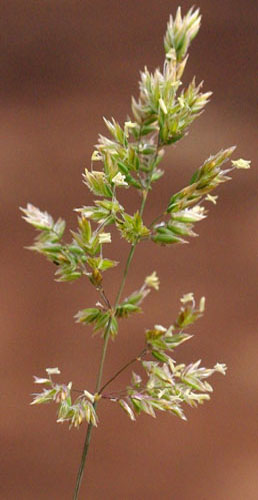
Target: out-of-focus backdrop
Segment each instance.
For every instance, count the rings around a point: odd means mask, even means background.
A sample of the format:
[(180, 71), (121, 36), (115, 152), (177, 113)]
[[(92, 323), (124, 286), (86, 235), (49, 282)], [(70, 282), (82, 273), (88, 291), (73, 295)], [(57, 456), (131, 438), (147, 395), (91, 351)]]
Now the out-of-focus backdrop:
[[(46, 366), (59, 366), (62, 380), (93, 391), (103, 340), (91, 336), (90, 329), (74, 324), (73, 315), (81, 308), (94, 305), (98, 298), (87, 280), (65, 285), (53, 281), (54, 270), (50, 263), (23, 248), (31, 243), (35, 233), (20, 217), (18, 207), (30, 202), (66, 219), (69, 227), (76, 228), (76, 219), (73, 209), (92, 200), (80, 177), (89, 160), (99, 132), (105, 132), (102, 116), (123, 120), (130, 111), (130, 95), (137, 95), (139, 70), (146, 65), (152, 70), (163, 61), (163, 36), (169, 14), (176, 11), (177, 3), (170, 1), (13, 0), (1, 2), (0, 10), (1, 188), (1, 332), (0, 393), (1, 473), (0, 496), (1, 500), (71, 500), (85, 432), (83, 426), (79, 432), (55, 423), (55, 406), (30, 407), (33, 374), (43, 375)], [(253, 170), (234, 172), (233, 181), (220, 187), (218, 206), (211, 205), (208, 219), (198, 225), (199, 238), (192, 239), (189, 245), (166, 248), (144, 243), (137, 251), (126, 287), (125, 294), (140, 286), (145, 276), (156, 269), (162, 282), (159, 294), (153, 292), (144, 305), (145, 314), (123, 322), (118, 340), (110, 344), (104, 374), (105, 379), (142, 348), (144, 329), (156, 323), (168, 324), (174, 319), (182, 293), (194, 291), (197, 297), (206, 295), (207, 313), (194, 327), (195, 337), (175, 351), (175, 359), (188, 362), (202, 358), (204, 364), (210, 366), (218, 360), (228, 363), (228, 376), (213, 376), (215, 390), (210, 402), (197, 409), (187, 409), (188, 423), (161, 413), (156, 420), (143, 415), (133, 424), (118, 406), (108, 403), (99, 405), (100, 424), (93, 436), (81, 498), (116, 500), (168, 499), (181, 500), (255, 500), (258, 492), (257, 407), (257, 173), (254, 161)], [(214, 1), (198, 0), (203, 19), (200, 33), (191, 46), (189, 63), (183, 80), (186, 84), (195, 74), (214, 95), (204, 114), (192, 126), (188, 137), (166, 152), (166, 174), (156, 186), (148, 205), (150, 220), (164, 206), (170, 195), (184, 186), (194, 170), (212, 153), (233, 144), (239, 145), (235, 156), (255, 160), (255, 85), (256, 3), (244, 0)], [(120, 238), (113, 237), (116, 247), (110, 254), (123, 264), (105, 275), (106, 290), (113, 299), (128, 250)], [(131, 211), (138, 202), (137, 196), (124, 192), (122, 201)], [(112, 386), (114, 390), (126, 385), (130, 377), (130, 369)], [(181, 0), (184, 13), (193, 2)]]

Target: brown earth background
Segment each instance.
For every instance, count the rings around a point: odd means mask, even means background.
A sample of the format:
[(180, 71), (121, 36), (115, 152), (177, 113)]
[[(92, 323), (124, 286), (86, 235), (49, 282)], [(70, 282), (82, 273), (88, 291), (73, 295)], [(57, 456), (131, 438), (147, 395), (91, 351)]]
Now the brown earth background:
[[(92, 198), (82, 181), (82, 170), (87, 167), (98, 133), (105, 131), (102, 115), (123, 121), (130, 112), (130, 94), (137, 95), (138, 72), (146, 65), (152, 70), (163, 62), (162, 40), (169, 13), (175, 13), (177, 3), (172, 1), (62, 0), (2, 0), (0, 8), (1, 190), (2, 206), (1, 229), (1, 361), (0, 366), (1, 500), (71, 500), (85, 432), (84, 426), (78, 432), (55, 424), (55, 406), (30, 407), (33, 374), (43, 375), (46, 366), (57, 366), (62, 370), (61, 380), (93, 391), (102, 343), (99, 337), (91, 337), (90, 329), (74, 324), (73, 316), (80, 308), (94, 306), (98, 296), (88, 282), (82, 280), (71, 285), (55, 283), (51, 264), (24, 249), (34, 238), (34, 230), (21, 220), (18, 207), (30, 202), (66, 219), (69, 227), (76, 228), (74, 208), (91, 202)], [(191, 128), (189, 136), (168, 150), (165, 158), (166, 174), (156, 186), (148, 203), (147, 222), (158, 214), (170, 196), (185, 185), (193, 172), (210, 154), (233, 144), (239, 145), (235, 156), (254, 160), (252, 170), (235, 172), (233, 181), (220, 187), (218, 206), (209, 205), (209, 217), (197, 227), (200, 238), (192, 239), (189, 245), (164, 248), (145, 243), (138, 248), (126, 287), (125, 294), (140, 286), (145, 276), (156, 269), (161, 279), (160, 292), (151, 294), (145, 302), (145, 314), (123, 322), (117, 340), (110, 344), (104, 372), (104, 380), (142, 349), (144, 329), (156, 323), (170, 324), (175, 317), (182, 294), (193, 290), (197, 297), (207, 296), (206, 316), (193, 327), (196, 337), (176, 350), (175, 356), (178, 361), (190, 362), (201, 358), (207, 367), (220, 360), (229, 366), (227, 377), (213, 376), (214, 393), (210, 402), (197, 409), (187, 409), (188, 423), (163, 413), (155, 420), (143, 415), (133, 424), (117, 405), (106, 403), (99, 404), (100, 425), (93, 436), (81, 498), (116, 500), (168, 499), (179, 500), (254, 500), (258, 497), (257, 374), (257, 171), (255, 167), (255, 144), (256, 2), (244, 0), (198, 1), (203, 17), (201, 31), (191, 47), (190, 58), (184, 79), (185, 85), (194, 75), (205, 81), (204, 90), (213, 90), (214, 96), (205, 113)], [(114, 234), (114, 244), (107, 249), (109, 255), (121, 261), (121, 265), (105, 274), (105, 286), (110, 299), (114, 298), (128, 250), (127, 245)], [(139, 202), (137, 195), (125, 191), (120, 199), (131, 213)], [(113, 386), (113, 390), (124, 387), (130, 379), (130, 369)], [(193, 2), (181, 0), (183, 11)]]

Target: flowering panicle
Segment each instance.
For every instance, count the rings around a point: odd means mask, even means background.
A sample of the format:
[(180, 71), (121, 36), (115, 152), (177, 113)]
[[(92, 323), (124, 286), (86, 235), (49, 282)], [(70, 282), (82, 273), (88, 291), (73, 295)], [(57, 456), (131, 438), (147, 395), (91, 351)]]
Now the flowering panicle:
[[(54, 401), (58, 406), (58, 422), (68, 421), (70, 426), (79, 427), (82, 422), (88, 422), (88, 432), (77, 482), (76, 499), (90, 439), (91, 427), (97, 425), (96, 407), (99, 399), (116, 401), (133, 421), (139, 413), (144, 412), (154, 417), (157, 410), (166, 411), (185, 419), (183, 404), (195, 406), (209, 399), (212, 388), (207, 379), (216, 372), (225, 374), (226, 366), (222, 363), (216, 363), (213, 368), (203, 368), (199, 361), (188, 364), (177, 364), (171, 355), (178, 346), (191, 338), (186, 329), (203, 315), (205, 304), (204, 297), (196, 305), (193, 293), (185, 294), (181, 300), (181, 308), (174, 323), (167, 327), (158, 324), (146, 331), (144, 350), (121, 369), (101, 387), (102, 372), (109, 338), (115, 339), (119, 331), (120, 321), (129, 318), (132, 314), (142, 312), (142, 304), (151, 289), (159, 290), (159, 279), (155, 271), (145, 278), (142, 286), (123, 299), (124, 286), (136, 247), (144, 240), (163, 245), (187, 242), (189, 237), (195, 237), (195, 224), (207, 217), (206, 201), (216, 204), (218, 196), (210, 193), (230, 178), (228, 174), (235, 169), (248, 169), (251, 161), (242, 159), (231, 160), (231, 166), (224, 166), (231, 158), (236, 147), (229, 147), (208, 158), (193, 174), (188, 185), (170, 197), (162, 212), (150, 225), (144, 221), (145, 204), (154, 183), (160, 179), (165, 171), (159, 167), (167, 147), (178, 142), (187, 135), (190, 125), (204, 110), (211, 96), (211, 92), (202, 92), (202, 83), (196, 84), (195, 78), (183, 88), (182, 78), (188, 60), (190, 44), (199, 31), (201, 19), (199, 9), (192, 8), (183, 16), (179, 7), (175, 16), (169, 19), (164, 39), (165, 52), (163, 65), (152, 73), (146, 68), (140, 73), (139, 96), (131, 100), (131, 115), (122, 123), (104, 118), (108, 136), (100, 135), (91, 157), (91, 161), (83, 175), (83, 181), (91, 194), (98, 198), (74, 210), (78, 213), (77, 229), (71, 231), (70, 243), (64, 241), (65, 222), (60, 218), (55, 221), (52, 216), (29, 203), (26, 208), (22, 208), (24, 219), (38, 231), (34, 243), (30, 249), (45, 256), (54, 266), (57, 281), (73, 281), (86, 276), (95, 290), (99, 299), (94, 307), (81, 309), (74, 317), (77, 322), (92, 327), (93, 333), (100, 332), (103, 337), (103, 348), (95, 392), (79, 389), (79, 395), (72, 401), (72, 381), (66, 385), (53, 382), (52, 376), (60, 373), (57, 368), (47, 370), (47, 378), (35, 378), (35, 383), (43, 385), (43, 392), (34, 395), (33, 405)], [(130, 249), (123, 276), (113, 305), (110, 301), (104, 287), (104, 272), (118, 265), (117, 260), (104, 256), (106, 248), (111, 247), (113, 231), (118, 231), (121, 237), (128, 242)], [(108, 394), (105, 389), (126, 367), (135, 362), (140, 363), (145, 374), (144, 379), (133, 371), (131, 383), (123, 392)], [(135, 188), (141, 197), (141, 204), (130, 213), (120, 202), (120, 193)]]

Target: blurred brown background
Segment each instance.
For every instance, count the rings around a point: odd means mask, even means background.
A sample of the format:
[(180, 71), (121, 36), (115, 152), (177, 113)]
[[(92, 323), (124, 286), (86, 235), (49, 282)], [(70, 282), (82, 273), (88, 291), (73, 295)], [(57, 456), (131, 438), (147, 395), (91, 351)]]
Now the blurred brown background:
[[(33, 374), (43, 375), (46, 366), (59, 366), (64, 381), (73, 380), (75, 386), (94, 389), (102, 342), (99, 337), (91, 338), (90, 329), (74, 324), (73, 315), (81, 308), (94, 305), (98, 297), (85, 280), (69, 285), (54, 282), (51, 264), (25, 250), (34, 237), (33, 229), (21, 220), (18, 208), (29, 201), (56, 216), (64, 216), (70, 228), (76, 226), (76, 218), (72, 208), (91, 202), (91, 198), (80, 177), (87, 165), (99, 132), (104, 132), (102, 116), (124, 120), (130, 109), (130, 95), (136, 95), (139, 71), (146, 63), (151, 70), (162, 63), (163, 51), (162, 40), (169, 13), (175, 13), (177, 1), (67, 0), (2, 0), (0, 8), (1, 73), (0, 77), (1, 123), (0, 135), (2, 219), (1, 228), (1, 309), (1, 362), (0, 366), (1, 500), (71, 499), (86, 428), (77, 431), (55, 424), (55, 406), (30, 407)], [(100, 426), (94, 434), (88, 460), (87, 480), (83, 483), (81, 498), (89, 499), (254, 500), (258, 497), (257, 402), (257, 221), (255, 151), (255, 85), (256, 11), (255, 2), (243, 0), (213, 1), (198, 0), (203, 17), (201, 31), (192, 45), (184, 82), (188, 82), (194, 74), (205, 83), (205, 90), (214, 90), (214, 96), (205, 113), (192, 127), (189, 136), (166, 154), (166, 175), (156, 186), (148, 206), (151, 220), (172, 194), (185, 185), (192, 173), (208, 155), (232, 144), (238, 144), (236, 156), (254, 160), (252, 170), (235, 172), (233, 181), (220, 187), (218, 207), (210, 206), (209, 218), (198, 226), (199, 237), (184, 246), (165, 248), (143, 244), (137, 251), (125, 293), (140, 286), (145, 276), (156, 269), (161, 279), (160, 294), (153, 293), (145, 302), (145, 315), (124, 322), (116, 342), (109, 346), (104, 378), (108, 377), (142, 348), (144, 329), (156, 323), (168, 324), (175, 317), (181, 295), (189, 290), (207, 298), (206, 316), (193, 329), (195, 337), (175, 353), (176, 359), (187, 362), (202, 358), (204, 365), (213, 365), (217, 360), (226, 362), (229, 368), (227, 377), (213, 376), (214, 393), (210, 402), (196, 410), (187, 409), (188, 423), (161, 413), (156, 420), (143, 416), (132, 424), (121, 409), (109, 403), (99, 405)], [(106, 291), (113, 299), (122, 270), (121, 266), (105, 275)], [(124, 242), (114, 237), (119, 247), (109, 254), (124, 262), (128, 251)], [(125, 192), (122, 200), (130, 212), (138, 202), (138, 197)], [(130, 370), (114, 385), (114, 389), (123, 387), (129, 380)], [(180, 0), (184, 13), (193, 2)]]

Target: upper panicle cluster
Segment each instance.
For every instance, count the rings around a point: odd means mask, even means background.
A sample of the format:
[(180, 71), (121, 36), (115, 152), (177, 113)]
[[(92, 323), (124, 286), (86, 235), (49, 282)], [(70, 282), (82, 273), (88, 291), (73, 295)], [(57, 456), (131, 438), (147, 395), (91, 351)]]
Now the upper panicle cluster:
[(175, 19), (170, 18), (164, 40), (166, 56), (162, 72), (158, 69), (152, 74), (146, 69), (141, 73), (140, 88), (140, 93), (138, 101), (132, 98), (132, 110), (135, 120), (143, 130), (150, 128), (159, 130), (159, 140), (161, 145), (168, 145), (176, 142), (182, 138), (186, 133), (190, 124), (202, 111), (209, 100), (211, 92), (203, 93), (200, 91), (202, 84), (196, 85), (195, 80), (184, 90), (178, 96), (178, 90), (181, 85), (181, 78), (184, 71), (188, 56), (187, 52), (191, 42), (198, 32), (200, 25), (200, 19), (199, 10), (191, 9), (182, 19), (181, 10), (179, 7)]
[(171, 16), (165, 37), (165, 50), (166, 56), (162, 71), (158, 68), (151, 74), (146, 67), (142, 72), (139, 84), (139, 99), (132, 98), (132, 109), (133, 119), (128, 118), (122, 126), (113, 117), (110, 121), (104, 118), (105, 124), (112, 138), (100, 134), (98, 143), (92, 157), (92, 162), (98, 161), (102, 163), (103, 170), (85, 170), (84, 181), (96, 196), (114, 197), (116, 187), (133, 187), (144, 192), (149, 184), (149, 177), (152, 182), (158, 180), (164, 172), (157, 167), (163, 156), (162, 147), (176, 142), (186, 135), (189, 126), (202, 111), (209, 100), (211, 92), (201, 93), (201, 84), (196, 85), (195, 78), (186, 89), (178, 92), (187, 60), (187, 53), (190, 43), (197, 33), (200, 25), (199, 11), (192, 9), (182, 18), (179, 8), (174, 21)]

